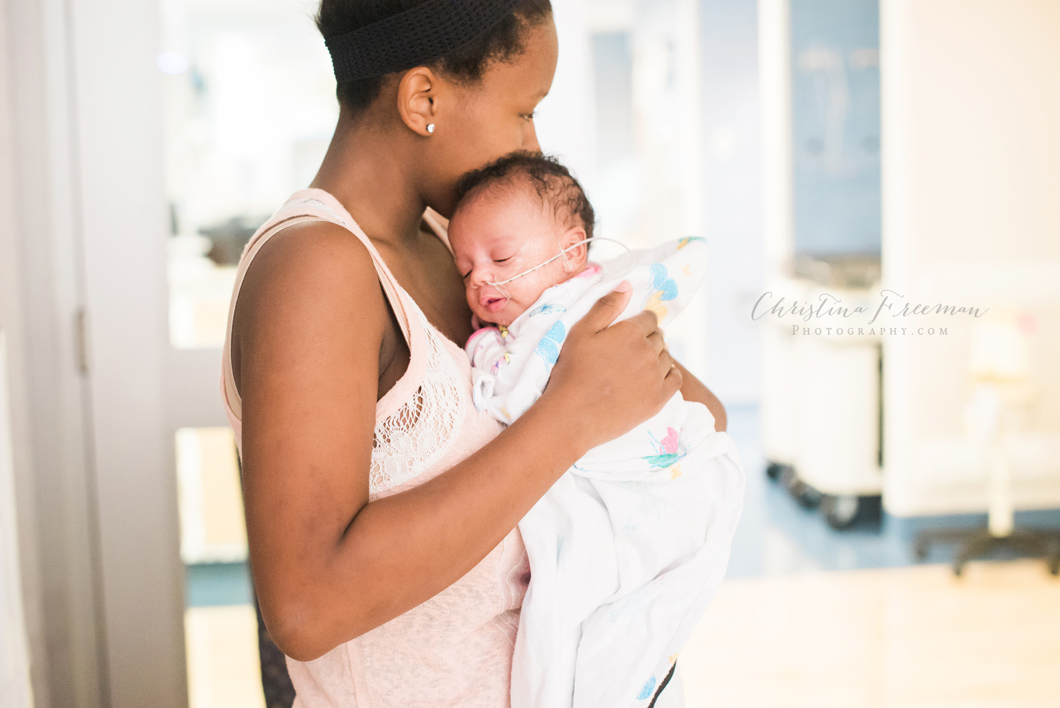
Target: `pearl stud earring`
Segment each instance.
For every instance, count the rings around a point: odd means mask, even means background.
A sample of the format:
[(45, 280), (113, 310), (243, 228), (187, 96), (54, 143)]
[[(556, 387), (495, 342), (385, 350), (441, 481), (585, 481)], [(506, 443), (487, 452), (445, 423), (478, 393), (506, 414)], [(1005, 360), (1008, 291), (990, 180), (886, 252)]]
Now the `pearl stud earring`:
[(429, 134), (433, 134), (435, 129), (435, 124), (431, 123), (426, 125), (426, 129), (428, 133)]

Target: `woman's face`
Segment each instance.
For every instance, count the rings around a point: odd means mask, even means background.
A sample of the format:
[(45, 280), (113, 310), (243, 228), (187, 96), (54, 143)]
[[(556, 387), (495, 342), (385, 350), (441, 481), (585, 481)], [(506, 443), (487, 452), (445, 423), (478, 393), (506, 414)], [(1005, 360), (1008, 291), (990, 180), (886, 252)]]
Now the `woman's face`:
[(445, 85), (435, 101), (435, 131), (430, 138), (430, 149), (424, 152), (425, 167), (430, 181), (422, 186), (428, 205), (446, 217), (450, 216), (455, 205), (455, 185), (463, 174), (515, 150), (540, 150), (533, 122), (533, 111), (550, 89), (558, 59), (558, 42), (554, 23), (551, 14), (524, 29), (522, 41), (524, 51), (508, 61), (495, 61), (488, 66), (479, 82), (463, 85), (441, 78)]

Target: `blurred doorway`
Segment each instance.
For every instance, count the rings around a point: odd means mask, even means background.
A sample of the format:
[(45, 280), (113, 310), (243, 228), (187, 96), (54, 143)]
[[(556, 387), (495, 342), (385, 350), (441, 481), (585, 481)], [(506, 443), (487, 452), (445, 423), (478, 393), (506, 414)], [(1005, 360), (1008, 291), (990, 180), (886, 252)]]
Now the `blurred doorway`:
[[(309, 184), (324, 154), (338, 115), (330, 62), (312, 20), (317, 3), (286, 0), (160, 0), (161, 38), (156, 62), (162, 90), (165, 193), (170, 228), (167, 243), (169, 357), (176, 364), (171, 399), (181, 397), (185, 386), (218, 381), (227, 316), (239, 258), (246, 241), (290, 193)], [(247, 548), (234, 439), (226, 420), (217, 425), (203, 410), (188, 411), (174, 432), (181, 534), (180, 554), (185, 570), (185, 632), (190, 708), (256, 708), (263, 706), (256, 619), (247, 563)], [(210, 391), (215, 411), (221, 407), (216, 386)]]
[(221, 351), (236, 263), (246, 239), (291, 192), (309, 182), (331, 134), (337, 112), (329, 61), (313, 24), (314, 0), (100, 0), (71, 6), (68, 18), (55, 17), (55, 25), (69, 27), (70, 87), (78, 163), (78, 199), (87, 307), (83, 323), (93, 434), (94, 495), (98, 509), (101, 591), (106, 642), (104, 665), (112, 707), (208, 708), (264, 706), (235, 444), (219, 398)]

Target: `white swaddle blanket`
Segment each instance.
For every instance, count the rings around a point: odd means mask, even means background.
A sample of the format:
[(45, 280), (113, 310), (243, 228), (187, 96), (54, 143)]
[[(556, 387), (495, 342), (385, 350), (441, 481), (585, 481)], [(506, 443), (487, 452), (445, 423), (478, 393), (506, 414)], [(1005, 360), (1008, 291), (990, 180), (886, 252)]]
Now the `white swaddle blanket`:
[[(561, 477), (519, 524), (531, 566), (531, 581), (523, 603), (512, 667), (512, 708), (618, 708), (647, 706), (722, 581), (743, 502), (744, 477), (736, 446), (727, 433), (714, 431), (714, 418), (704, 405), (685, 401), (678, 392), (657, 415), (621, 437), (593, 449)], [(634, 285), (630, 303), (617, 321), (651, 308), (665, 326), (688, 302), (705, 275), (708, 244), (701, 238), (676, 240), (611, 261), (591, 265), (581, 274), (548, 290), (507, 328), (478, 329), (465, 346), (472, 361), (475, 405), (506, 424), (523, 414), (541, 395), (569, 328), (624, 278)]]

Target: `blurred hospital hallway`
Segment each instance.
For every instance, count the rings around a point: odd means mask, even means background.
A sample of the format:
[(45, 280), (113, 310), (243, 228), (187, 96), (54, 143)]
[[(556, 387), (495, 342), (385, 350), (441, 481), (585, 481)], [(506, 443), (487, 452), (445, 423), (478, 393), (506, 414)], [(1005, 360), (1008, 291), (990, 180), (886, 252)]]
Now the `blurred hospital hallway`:
[[(746, 473), (746, 495), (725, 581), (680, 660), (687, 708), (1043, 708), (1060, 706), (1060, 580), (1042, 559), (1060, 545), (1060, 60), (1060, 0), (551, 0), (561, 50), (555, 81), (531, 118), (541, 145), (575, 173), (593, 203), (600, 234), (636, 248), (696, 235), (709, 242), (708, 276), (693, 302), (665, 333), (669, 350), (722, 400)], [(335, 130), (338, 108), (332, 61), (313, 19), (321, 0), (0, 0), (0, 708), (267, 708), (263, 688), (287, 678), (275, 663), (262, 669), (235, 439), (220, 396), (222, 350), (240, 254), (252, 235), (291, 194), (311, 183)], [(1007, 546), (1025, 530), (1041, 530), (1038, 547), (974, 557), (958, 578), (951, 568), (960, 544), (917, 545), (929, 533), (961, 533)], [(593, 244), (594, 259), (618, 253), (603, 240)]]

